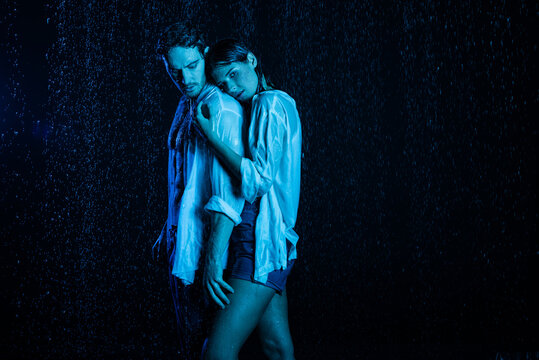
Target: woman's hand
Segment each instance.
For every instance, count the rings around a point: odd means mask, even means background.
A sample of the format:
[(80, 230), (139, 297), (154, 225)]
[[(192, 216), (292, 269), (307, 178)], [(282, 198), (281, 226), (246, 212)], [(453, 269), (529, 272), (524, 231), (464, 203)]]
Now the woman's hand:
[(213, 136), (213, 125), (211, 117), (213, 111), (209, 109), (208, 105), (202, 102), (200, 102), (197, 107), (195, 120), (200, 129), (201, 129), (208, 139)]
[(227, 283), (222, 279), (223, 272), (222, 268), (217, 261), (212, 260), (212, 256), (207, 256), (205, 264), (204, 272), (203, 277), (203, 283), (204, 289), (208, 291), (209, 294), (215, 303), (223, 309), (225, 308), (224, 302), (228, 305), (230, 301), (224, 292), (223, 289), (231, 293), (234, 292), (233, 288)]
[[(219, 137), (216, 130), (214, 128), (215, 119), (211, 119), (217, 115), (220, 109), (214, 104), (211, 109), (207, 104), (200, 102), (198, 105), (196, 110), (195, 123), (201, 130), (206, 137), (214, 152), (235, 177), (241, 180), (241, 167), (242, 157)], [(234, 140), (229, 138), (227, 141), (231, 144)]]

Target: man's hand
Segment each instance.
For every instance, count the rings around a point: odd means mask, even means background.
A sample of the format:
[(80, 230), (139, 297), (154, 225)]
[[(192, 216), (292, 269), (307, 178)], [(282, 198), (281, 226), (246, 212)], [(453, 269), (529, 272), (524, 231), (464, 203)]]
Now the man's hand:
[(155, 263), (162, 264), (168, 264), (167, 253), (167, 248), (166, 250), (167, 240), (165, 235), (166, 233), (166, 223), (162, 230), (160, 235), (154, 244), (152, 248), (152, 258)]
[(226, 295), (223, 290), (225, 290), (231, 293), (235, 293), (233, 289), (229, 284), (224, 281), (222, 277), (223, 271), (219, 261), (216, 261), (210, 254), (206, 258), (204, 273), (203, 278), (203, 283), (204, 289), (206, 289), (211, 297), (217, 305), (224, 309), (225, 307), (224, 302), (228, 305), (230, 301)]

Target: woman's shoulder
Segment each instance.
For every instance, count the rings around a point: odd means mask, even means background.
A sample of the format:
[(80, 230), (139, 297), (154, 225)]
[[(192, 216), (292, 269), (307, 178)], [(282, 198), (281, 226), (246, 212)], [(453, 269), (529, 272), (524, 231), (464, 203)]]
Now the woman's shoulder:
[(268, 90), (259, 93), (253, 97), (253, 101), (252, 102), (253, 106), (273, 107), (280, 106), (285, 106), (293, 105), (295, 108), (295, 102), (293, 98), (285, 92), (280, 90)]

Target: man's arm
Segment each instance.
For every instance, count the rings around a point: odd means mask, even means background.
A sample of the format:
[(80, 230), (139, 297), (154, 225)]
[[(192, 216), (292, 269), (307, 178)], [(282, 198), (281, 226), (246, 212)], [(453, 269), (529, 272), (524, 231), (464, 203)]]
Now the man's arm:
[(154, 244), (152, 248), (152, 257), (153, 261), (157, 263), (168, 264), (168, 256), (166, 247), (167, 243), (166, 231), (167, 229), (167, 220), (162, 228), (161, 232), (158, 238)]
[(223, 272), (222, 259), (234, 226), (234, 222), (230, 218), (223, 214), (218, 212), (211, 212), (211, 233), (207, 244), (205, 262), (205, 267), (203, 279), (203, 285), (213, 299), (220, 307), (224, 309), (224, 303), (229, 304), (230, 302), (222, 288), (232, 293), (234, 292), (233, 288), (223, 280), (222, 276)]
[[(206, 267), (203, 281), (205, 287), (215, 302), (224, 309), (224, 303), (228, 304), (229, 300), (222, 290), (234, 291), (222, 278), (222, 259), (234, 226), (241, 223), (241, 214), (244, 204), (244, 200), (239, 193), (239, 184), (234, 184), (233, 180), (220, 161), (210, 152), (209, 168), (212, 196), (204, 208), (211, 213), (211, 232), (206, 254)], [(240, 105), (234, 101), (229, 101), (225, 103), (213, 103), (216, 113), (216, 134), (223, 141), (239, 153), (243, 154), (242, 133), (242, 110)]]
[(202, 110), (204, 105), (201, 101), (197, 107), (196, 118), (197, 124), (202, 130), (208, 141), (214, 149), (214, 153), (220, 158), (233, 176), (239, 180), (241, 180), (241, 164), (243, 156), (240, 155), (217, 135), (213, 128), (213, 124), (215, 121), (210, 118), (215, 111), (210, 110), (207, 106), (206, 111)]

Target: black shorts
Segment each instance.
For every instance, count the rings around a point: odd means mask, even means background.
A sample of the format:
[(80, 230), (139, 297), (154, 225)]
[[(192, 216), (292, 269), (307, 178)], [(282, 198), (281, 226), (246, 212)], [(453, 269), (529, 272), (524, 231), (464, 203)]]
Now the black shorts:
[[(254, 280), (255, 233), (256, 218), (259, 211), (259, 198), (252, 204), (246, 201), (241, 215), (242, 221), (239, 225), (235, 227), (229, 241), (229, 246), (227, 272), (229, 277), (241, 279), (264, 285), (273, 289), (280, 295), (285, 288), (287, 278), (291, 270), (295, 260), (289, 260), (287, 264), (287, 268), (283, 270), (276, 270), (269, 273), (266, 284)], [(291, 244), (287, 241), (287, 250), (290, 249)]]

